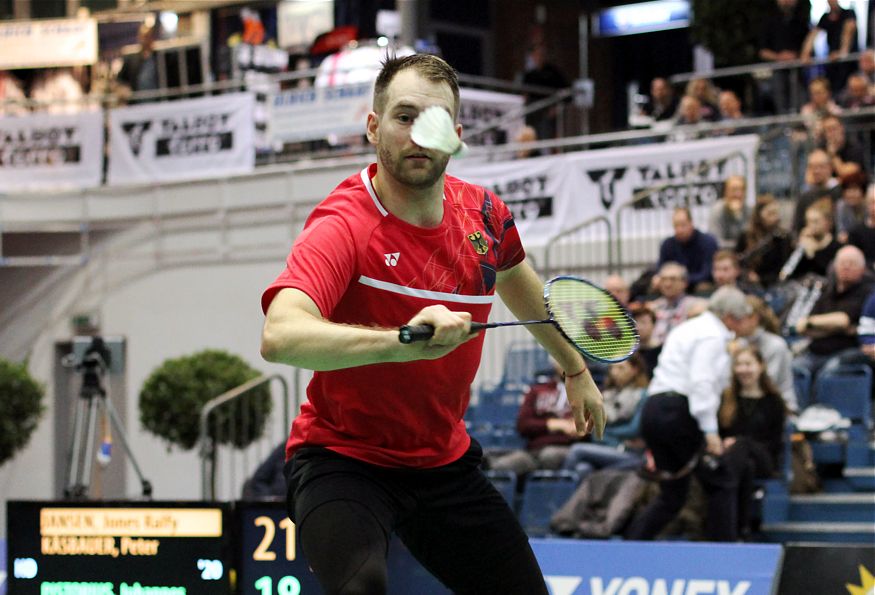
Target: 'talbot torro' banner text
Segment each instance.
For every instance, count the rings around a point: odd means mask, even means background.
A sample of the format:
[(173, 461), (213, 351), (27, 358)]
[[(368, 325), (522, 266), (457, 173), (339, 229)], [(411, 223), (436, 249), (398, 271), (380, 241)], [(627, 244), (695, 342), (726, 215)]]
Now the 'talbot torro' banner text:
[(69, 115), (36, 114), (24, 116), (0, 118), (0, 193), (23, 190), (74, 189), (99, 186), (101, 182), (103, 153), (103, 112), (96, 111)]
[(120, 108), (110, 113), (110, 151), (108, 181), (110, 185), (163, 182), (222, 177), (253, 172), (255, 159), (253, 115), (254, 99), (252, 93), (236, 93), (220, 96)]
[(748, 182), (748, 204), (755, 202), (755, 180), (756, 154), (759, 140), (756, 134), (687, 142), (665, 143), (588, 151), (516, 161), (498, 162), (488, 164), (451, 160), (449, 173), (492, 190), (507, 202), (515, 216), (517, 226), (526, 245), (543, 246), (562, 232), (593, 218), (606, 217), (614, 224), (617, 212), (635, 200), (635, 206), (623, 220), (626, 234), (633, 234), (644, 228), (633, 226), (637, 214), (652, 214), (655, 209), (665, 211), (658, 230), (648, 227), (649, 232), (672, 233), (670, 211), (674, 206), (690, 205), (696, 221), (704, 220), (711, 205), (721, 197), (723, 183), (730, 175), (743, 175)]
[[(333, 136), (363, 135), (366, 129), (367, 117), (372, 108), (374, 81), (370, 80), (344, 85), (334, 85), (288, 90), (274, 95), (270, 101), (269, 136), (273, 141), (286, 142), (295, 142), (324, 139)], [(465, 130), (474, 130), (522, 108), (523, 100), (521, 96), (473, 89), (461, 89), (460, 121)], [(511, 141), (523, 123), (521, 116), (502, 123), (501, 127), (478, 135), (470, 144), (498, 144)]]
[(92, 18), (54, 19), (19, 21), (0, 23), (0, 70), (9, 69), (72, 66), (93, 64), (97, 62), (98, 47), (97, 22)]

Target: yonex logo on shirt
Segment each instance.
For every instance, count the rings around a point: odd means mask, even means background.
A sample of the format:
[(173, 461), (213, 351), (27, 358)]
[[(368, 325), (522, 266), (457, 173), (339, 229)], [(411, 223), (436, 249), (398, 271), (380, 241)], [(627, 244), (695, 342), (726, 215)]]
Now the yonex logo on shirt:
[(398, 261), (400, 257), (400, 252), (396, 252), (394, 253), (390, 253), (384, 254), (386, 266), (397, 266)]

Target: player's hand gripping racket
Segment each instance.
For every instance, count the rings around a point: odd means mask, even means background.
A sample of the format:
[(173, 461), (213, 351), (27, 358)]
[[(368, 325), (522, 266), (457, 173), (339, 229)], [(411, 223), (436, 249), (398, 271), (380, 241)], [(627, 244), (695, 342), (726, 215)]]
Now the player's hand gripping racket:
[[(471, 323), (471, 332), (497, 327), (540, 324), (552, 324), (581, 353), (591, 359), (606, 363), (616, 363), (627, 359), (638, 349), (639, 337), (634, 320), (625, 308), (607, 291), (583, 279), (570, 276), (559, 276), (548, 281), (544, 289), (544, 299), (549, 318), (541, 320), (483, 323)], [(434, 329), (431, 325), (405, 325), (399, 329), (399, 340), (403, 343), (426, 340), (432, 337)]]

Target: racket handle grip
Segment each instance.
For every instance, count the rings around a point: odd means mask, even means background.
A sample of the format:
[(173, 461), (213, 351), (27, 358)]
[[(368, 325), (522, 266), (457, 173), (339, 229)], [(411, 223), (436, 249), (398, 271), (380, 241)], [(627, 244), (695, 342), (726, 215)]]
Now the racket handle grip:
[[(405, 325), (399, 328), (399, 341), (404, 344), (409, 344), (415, 341), (421, 341), (430, 339), (434, 333), (434, 328), (432, 325), (425, 324), (421, 325)], [(488, 326), (484, 323), (472, 322), (470, 329), (472, 333), (482, 330)]]

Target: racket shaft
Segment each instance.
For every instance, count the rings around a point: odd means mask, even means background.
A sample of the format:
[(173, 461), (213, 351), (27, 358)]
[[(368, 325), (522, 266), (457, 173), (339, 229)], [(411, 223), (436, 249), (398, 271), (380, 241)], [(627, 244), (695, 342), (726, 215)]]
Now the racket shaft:
[[(434, 328), (432, 325), (425, 324), (421, 325), (404, 325), (399, 330), (399, 342), (407, 344), (417, 341), (422, 341), (430, 339), (434, 333)], [(500, 327), (552, 323), (552, 319), (538, 320), (484, 323), (472, 322), (470, 328), (471, 332), (477, 332), (481, 330)]]

